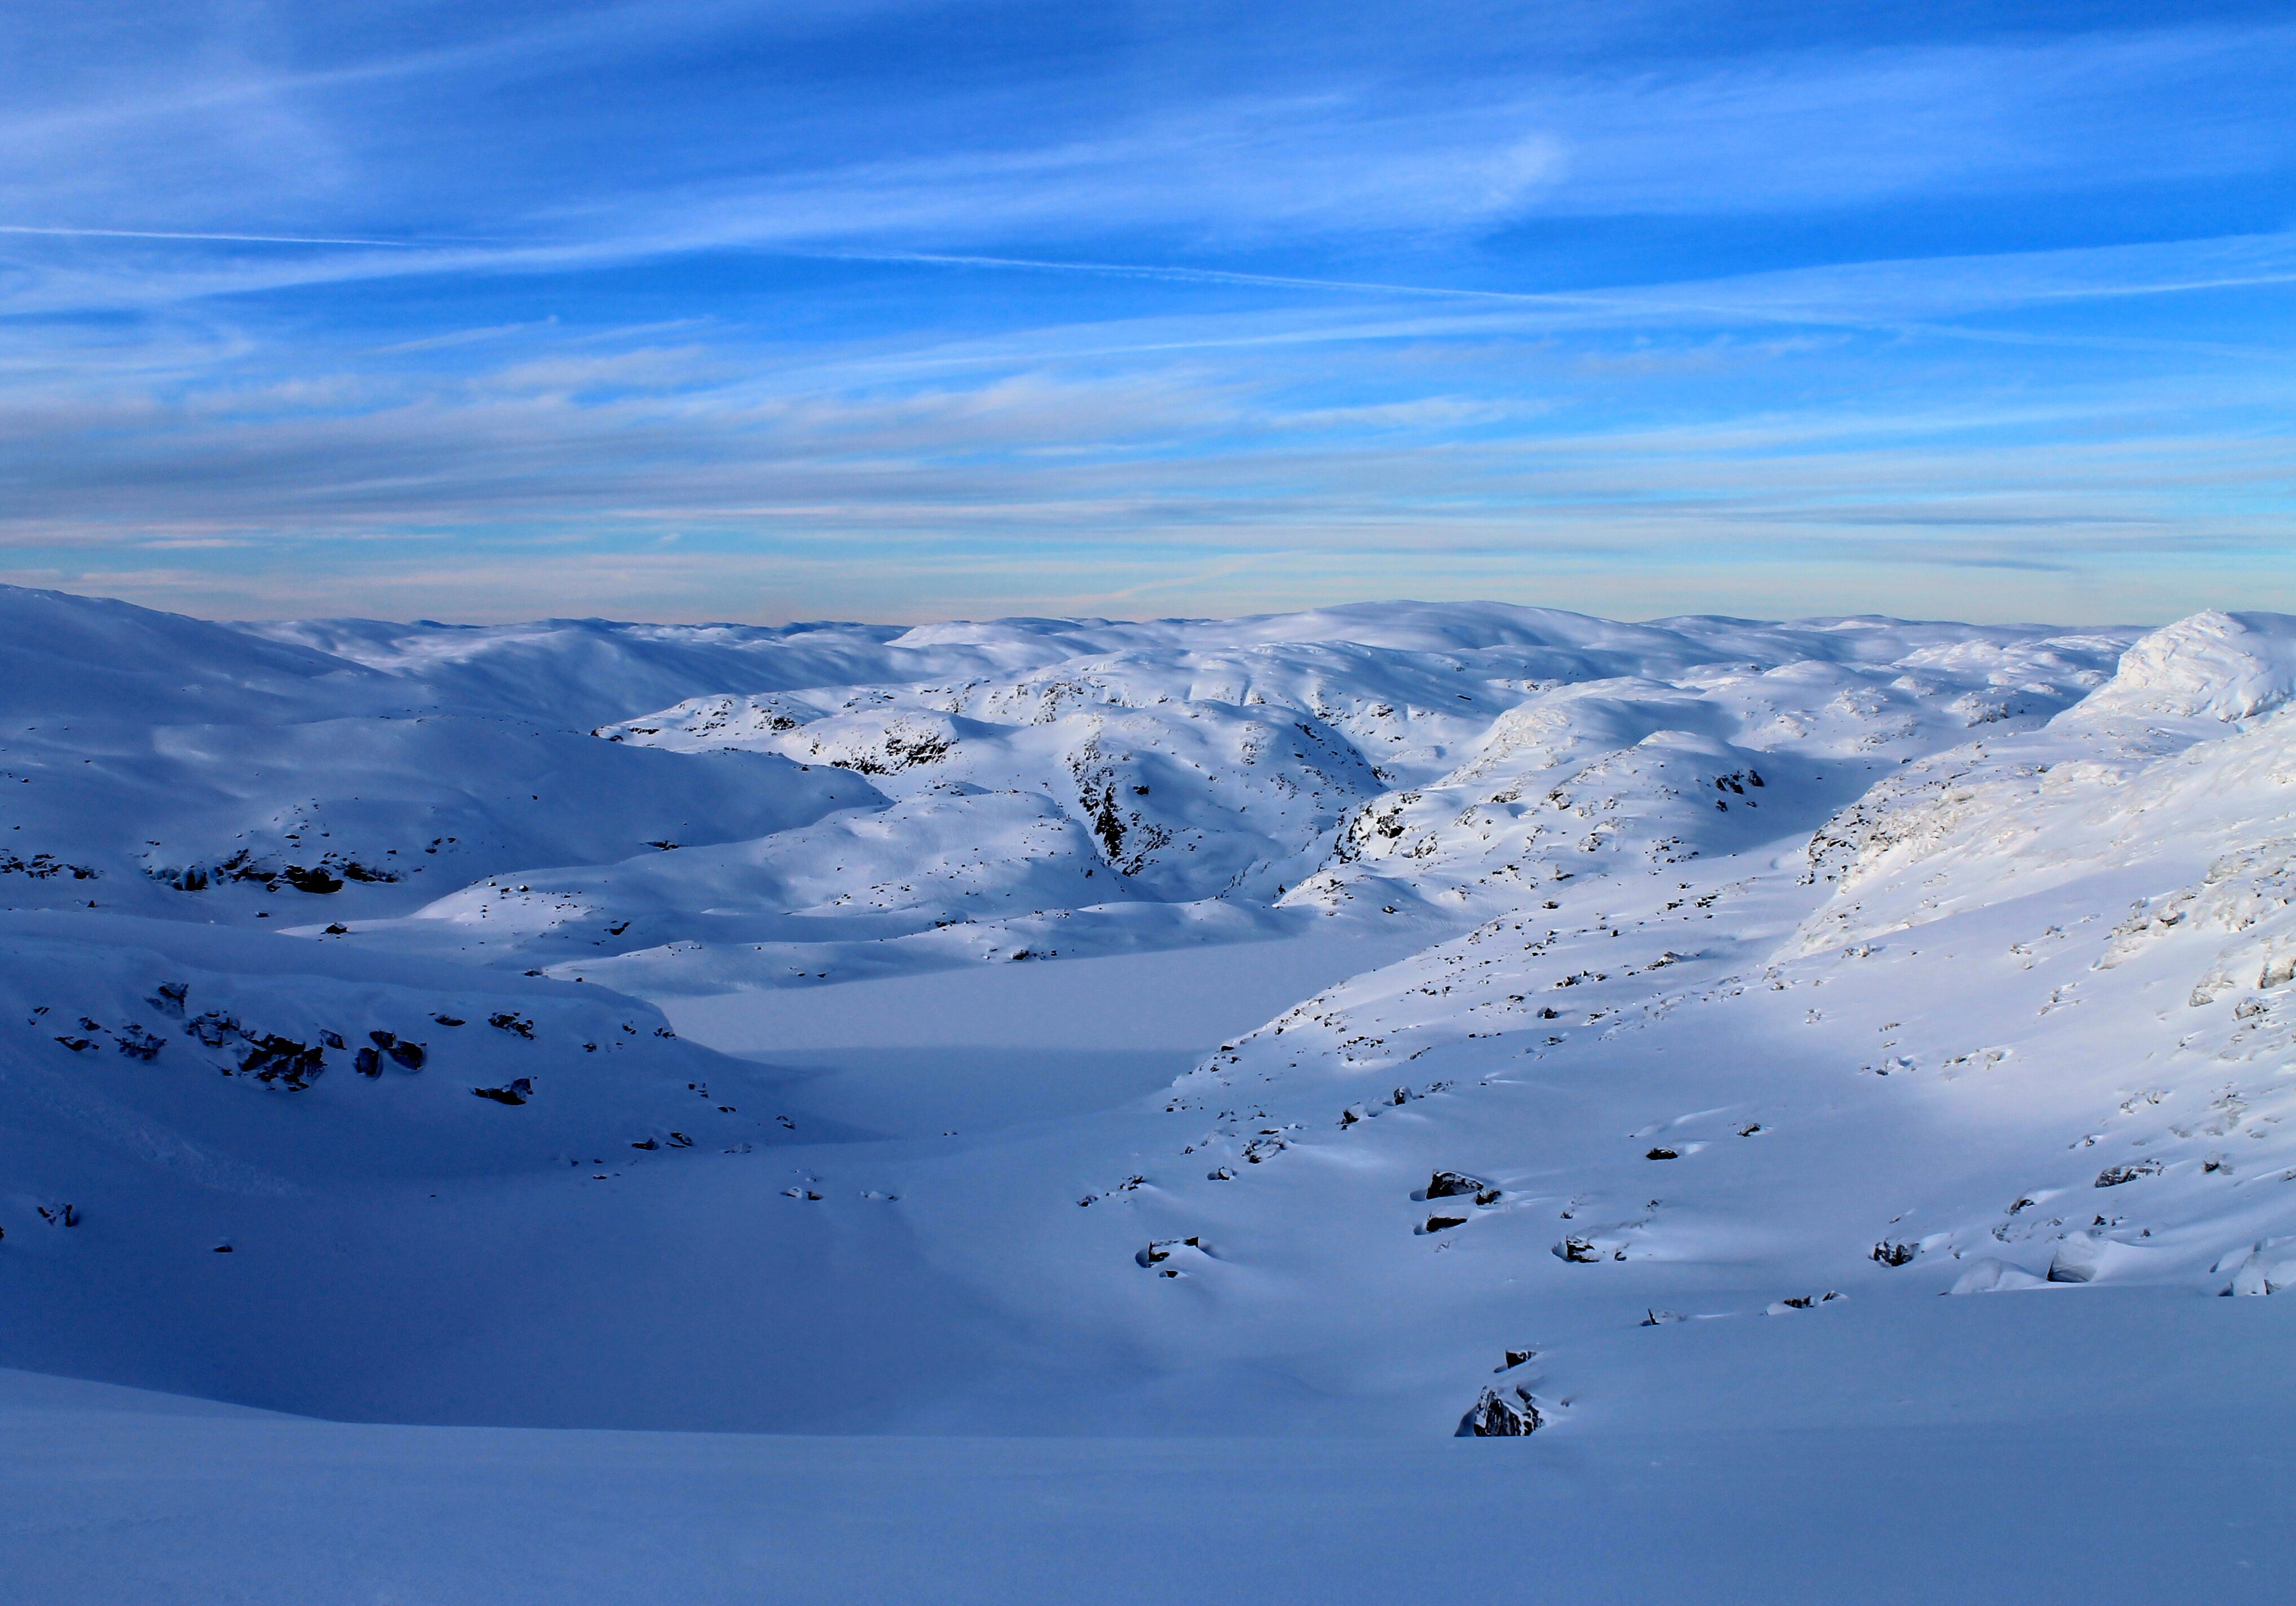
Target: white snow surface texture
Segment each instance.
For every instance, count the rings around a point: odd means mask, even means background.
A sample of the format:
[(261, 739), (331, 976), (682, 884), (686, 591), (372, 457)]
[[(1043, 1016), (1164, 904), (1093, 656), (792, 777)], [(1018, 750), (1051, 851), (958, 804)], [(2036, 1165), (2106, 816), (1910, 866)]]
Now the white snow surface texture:
[[(0, 1366), (352, 1422), (721, 1433), (1406, 1441), (1529, 1430), (1512, 1455), (1639, 1456), (1654, 1436), (1930, 1431), (1955, 1424), (2175, 1423), (2199, 1408), (2295, 1426), (2296, 1077), (2296, 619), (2210, 611), (2154, 631), (1690, 617), (1633, 625), (1503, 605), (1386, 603), (1233, 621), (1023, 619), (917, 627), (213, 624), (59, 593), (0, 591)], [(2210, 1541), (2220, 1596), (2268, 1598), (2287, 1586), (2286, 1531)], [(1028, 1598), (905, 1581), (878, 1597), (809, 1585), (780, 1598)], [(2285, 1458), (2252, 1486), (2267, 1532), (2289, 1495)]]

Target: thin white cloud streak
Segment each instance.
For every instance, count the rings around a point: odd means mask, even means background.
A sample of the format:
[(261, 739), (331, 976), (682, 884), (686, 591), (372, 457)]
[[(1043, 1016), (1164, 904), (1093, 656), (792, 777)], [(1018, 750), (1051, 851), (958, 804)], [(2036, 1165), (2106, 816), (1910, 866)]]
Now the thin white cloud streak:
[(1415, 284), (1262, 274), (1184, 266), (856, 249), (784, 253), (816, 260), (867, 262), (1070, 274), (1197, 284), (1341, 292), (1560, 307), (1604, 305), (1604, 297), (1562, 292), (1519, 291), (1434, 284)]
[[(430, 192), (418, 217), (406, 171), (360, 192), (388, 150), (363, 123), (385, 107), (309, 105), (300, 79), (281, 79), (266, 102), (316, 131), (258, 140), (249, 183), (169, 184), (145, 200), (170, 217), (193, 201), (206, 213), (179, 232), (347, 238), (474, 232), (503, 237), (499, 249), (367, 266), (377, 272), (535, 271), (739, 247), (956, 255), (1034, 241), (1119, 230), (1197, 248), (1299, 235), (1460, 234), (1524, 219), (1644, 212), (1720, 215), (2091, 178), (2103, 158), (2124, 183), (2242, 171), (2286, 157), (2290, 135), (2263, 82), (2296, 45), (2296, 30), (2194, 29), (2018, 45), (1772, 56), (1702, 73), (1580, 74), (1455, 86), (1439, 101), (1399, 111), (1357, 82), (1324, 92), (1230, 92), (1190, 106), (1081, 124), (1059, 98), (1075, 86), (1045, 88), (1062, 132), (1039, 145), (984, 146), (979, 135), (924, 156), (894, 147), (837, 166), (793, 169), (761, 150), (747, 163), (711, 147), (712, 164), (750, 170), (730, 180), (649, 170), (635, 187), (609, 166), (575, 192), (545, 195), (418, 168)], [(317, 143), (348, 164), (321, 209), (358, 228), (295, 230), (242, 226), (277, 209), (276, 151)], [(307, 283), (340, 283), (361, 264), (316, 264), (307, 279), (269, 264), (237, 280), (195, 261), (176, 273), (141, 263), (129, 300)], [(112, 216), (89, 222), (129, 231), (135, 162), (54, 158), (56, 193), (101, 197)], [(2147, 112), (2212, 73), (2200, 111), (2168, 119)], [(0, 182), (0, 212), (28, 209), (11, 185), (40, 184), (37, 159)], [(60, 278), (29, 305), (53, 311), (73, 304), (73, 286)], [(815, 128), (806, 145), (850, 144), (833, 120)], [(92, 306), (105, 299), (100, 274), (80, 282)], [(436, 70), (451, 78), (470, 64), (452, 51)], [(637, 127), (637, 143), (671, 131)]]
[(104, 228), (0, 225), (0, 234), (265, 244), (371, 247), (413, 249), (423, 242), (364, 238), (184, 232)]

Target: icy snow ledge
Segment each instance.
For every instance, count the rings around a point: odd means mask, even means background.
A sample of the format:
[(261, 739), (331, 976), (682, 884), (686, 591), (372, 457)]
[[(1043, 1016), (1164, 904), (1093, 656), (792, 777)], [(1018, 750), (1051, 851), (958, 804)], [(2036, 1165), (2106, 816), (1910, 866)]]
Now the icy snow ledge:
[(2296, 697), (2296, 618), (2278, 614), (2224, 612), (2211, 610), (2194, 615), (2140, 638), (2121, 658), (2116, 676), (2060, 718), (2086, 724), (2118, 715), (2241, 720), (2271, 711)]
[(2277, 1237), (2259, 1243), (2239, 1263), (2227, 1292), (2236, 1296), (2260, 1296), (2296, 1290), (2296, 1241)]

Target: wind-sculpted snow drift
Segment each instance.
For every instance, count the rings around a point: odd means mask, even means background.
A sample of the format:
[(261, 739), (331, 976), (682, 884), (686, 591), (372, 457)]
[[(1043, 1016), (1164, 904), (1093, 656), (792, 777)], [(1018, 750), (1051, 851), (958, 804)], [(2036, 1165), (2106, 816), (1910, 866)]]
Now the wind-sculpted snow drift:
[[(2184, 1299), (2221, 1323), (2296, 1276), (2296, 619), (2207, 613), (2150, 634), (1847, 620), (1611, 622), (1502, 606), (1389, 604), (1238, 621), (1014, 620), (922, 628), (214, 625), (48, 592), (0, 591), (0, 1363), (335, 1416), (477, 1422), (784, 1429), (1581, 1433), (1728, 1417), (1733, 1394), (1821, 1421), (1890, 1401), (2163, 1385), (2125, 1355), (2129, 1311)], [(2051, 1366), (2001, 1362), (1999, 1343), (2046, 1306)], [(1943, 1322), (1988, 1361), (1907, 1363)], [(2042, 1288), (2042, 1305), (1931, 1297)]]

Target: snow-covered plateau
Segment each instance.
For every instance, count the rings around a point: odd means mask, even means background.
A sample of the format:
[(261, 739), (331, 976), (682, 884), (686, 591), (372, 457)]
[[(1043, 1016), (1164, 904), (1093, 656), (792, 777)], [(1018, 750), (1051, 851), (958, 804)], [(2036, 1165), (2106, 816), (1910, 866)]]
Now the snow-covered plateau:
[(1629, 625), (1500, 604), (1382, 603), (1234, 621), (1026, 619), (920, 627), (207, 622), (70, 594), (0, 587), (0, 1589), (8, 1601), (1417, 1601), (2288, 1600), (2296, 1556), (2296, 617), (2213, 611), (2145, 631), (1693, 617)]

